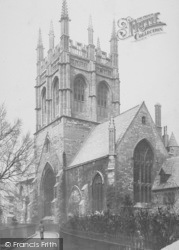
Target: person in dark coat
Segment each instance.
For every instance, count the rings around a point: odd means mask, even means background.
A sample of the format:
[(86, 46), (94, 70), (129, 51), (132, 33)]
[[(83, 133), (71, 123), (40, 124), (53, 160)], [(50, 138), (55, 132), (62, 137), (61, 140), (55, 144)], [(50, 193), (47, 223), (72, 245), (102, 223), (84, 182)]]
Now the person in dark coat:
[(44, 225), (42, 220), (41, 219), (39, 227), (40, 235), (41, 240), (45, 239), (44, 238), (44, 229), (45, 231)]

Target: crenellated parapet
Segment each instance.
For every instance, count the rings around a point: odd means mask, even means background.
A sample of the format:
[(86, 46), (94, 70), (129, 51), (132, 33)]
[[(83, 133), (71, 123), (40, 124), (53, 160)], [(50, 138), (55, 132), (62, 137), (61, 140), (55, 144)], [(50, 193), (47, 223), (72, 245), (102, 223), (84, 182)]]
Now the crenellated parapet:
[(84, 58), (88, 58), (88, 55), (87, 46), (83, 44), (78, 42), (73, 42), (71, 39), (70, 42), (70, 46), (69, 48), (70, 54), (73, 54)]
[[(70, 39), (70, 43), (69, 50), (70, 54), (75, 55), (80, 57), (85, 58), (90, 60), (90, 56), (88, 52), (88, 45), (83, 44), (79, 42), (75, 42), (71, 40)], [(112, 66), (112, 61), (110, 57), (110, 54), (106, 54), (108, 53), (104, 51), (101, 51), (100, 56), (100, 61), (98, 61), (101, 65), (102, 64), (113, 67)], [(98, 52), (98, 50), (96, 47), (94, 50), (94, 61), (97, 61)]]

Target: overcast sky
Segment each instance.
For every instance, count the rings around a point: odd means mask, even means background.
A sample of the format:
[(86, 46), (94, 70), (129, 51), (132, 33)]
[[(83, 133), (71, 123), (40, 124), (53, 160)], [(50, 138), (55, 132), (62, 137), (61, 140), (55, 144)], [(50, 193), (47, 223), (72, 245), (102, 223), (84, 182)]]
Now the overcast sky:
[[(70, 39), (87, 44), (87, 29), (89, 18), (92, 14), (94, 33), (94, 38), (95, 44), (99, 36), (102, 51), (103, 50), (109, 52), (110, 45), (109, 42), (111, 34), (113, 18), (116, 20), (130, 16), (135, 19), (153, 13), (160, 12), (160, 20), (168, 25), (164, 29), (164, 33), (148, 37), (141, 41), (136, 41), (132, 38), (123, 41), (119, 41), (119, 69), (121, 85), (121, 112), (139, 104), (144, 100), (153, 118), (154, 118), (154, 105), (159, 102), (162, 106), (162, 125), (168, 125), (168, 130), (169, 134), (173, 131), (179, 143), (179, 44), (179, 0), (74, 0), (67, 0), (70, 19)], [(4, 102), (7, 108), (9, 119), (13, 120), (18, 117), (22, 119), (24, 131), (28, 131), (35, 132), (35, 90), (34, 90), (36, 74), (36, 50), (38, 35), (38, 30), (41, 26), (43, 42), (45, 48), (45, 55), (48, 48), (48, 37), (50, 22), (52, 19), (55, 33), (55, 44), (59, 43), (60, 39), (60, 26), (59, 22), (61, 11), (62, 0), (0, 0), (0, 71), (0, 103)]]

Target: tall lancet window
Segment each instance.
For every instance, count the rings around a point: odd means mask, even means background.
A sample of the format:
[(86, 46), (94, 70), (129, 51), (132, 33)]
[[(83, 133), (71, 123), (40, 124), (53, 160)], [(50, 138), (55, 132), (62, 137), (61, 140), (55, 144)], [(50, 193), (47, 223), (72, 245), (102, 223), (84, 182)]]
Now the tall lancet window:
[(98, 112), (98, 116), (99, 120), (100, 118), (104, 118), (108, 117), (108, 99), (109, 91), (107, 86), (105, 82), (100, 82), (98, 86), (97, 92), (97, 96)]
[(92, 203), (93, 211), (102, 211), (103, 207), (103, 184), (101, 175), (98, 173), (97, 173), (94, 178), (93, 180), (92, 187)]
[(146, 140), (141, 140), (143, 141), (139, 142), (134, 151), (134, 201), (136, 202), (140, 202), (147, 203), (151, 202), (151, 195), (152, 175), (152, 170), (154, 159), (153, 151), (152, 150), (149, 144)]
[(58, 78), (55, 78), (53, 85), (52, 93), (53, 103), (53, 118), (56, 118), (59, 114), (59, 82)]
[(45, 125), (46, 125), (46, 118), (47, 114), (46, 101), (46, 90), (45, 86), (42, 90), (42, 95), (41, 93), (42, 97), (42, 126)]
[(82, 112), (84, 111), (85, 101), (85, 87), (86, 85), (84, 80), (83, 77), (80, 76), (76, 78), (74, 84), (74, 110), (77, 112)]

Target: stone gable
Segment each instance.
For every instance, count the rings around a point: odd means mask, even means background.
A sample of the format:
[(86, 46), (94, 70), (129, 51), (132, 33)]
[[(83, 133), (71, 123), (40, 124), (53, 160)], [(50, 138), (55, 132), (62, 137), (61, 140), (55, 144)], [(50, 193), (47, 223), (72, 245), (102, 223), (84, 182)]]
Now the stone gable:
[[(152, 173), (152, 182), (153, 182), (158, 170), (168, 155), (161, 138), (157, 131), (154, 123), (144, 103), (143, 104), (128, 128), (122, 139), (118, 142), (116, 152), (116, 184), (120, 193), (130, 193), (133, 199), (133, 160), (134, 150), (136, 146), (141, 140), (146, 139), (151, 146), (154, 153), (154, 163)], [(142, 123), (142, 117), (145, 117), (145, 124)]]

